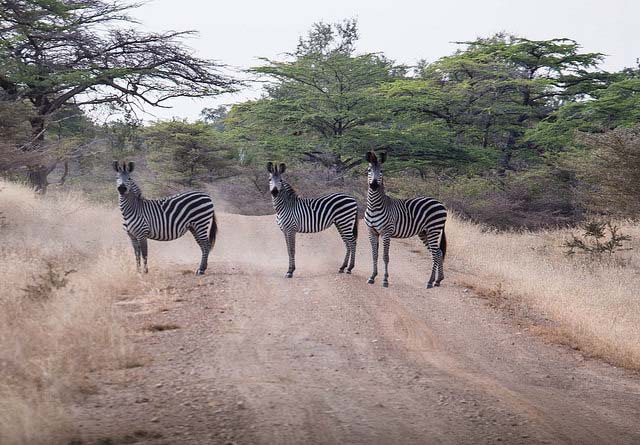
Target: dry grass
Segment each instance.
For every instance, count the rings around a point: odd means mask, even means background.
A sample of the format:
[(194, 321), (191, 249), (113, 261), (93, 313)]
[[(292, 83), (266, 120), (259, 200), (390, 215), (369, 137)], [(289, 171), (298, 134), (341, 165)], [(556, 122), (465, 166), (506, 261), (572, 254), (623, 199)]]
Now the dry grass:
[(0, 444), (56, 443), (73, 431), (72, 420), (64, 406), (73, 396), (91, 388), (86, 377), (88, 372), (99, 368), (126, 367), (133, 356), (126, 339), (126, 331), (113, 306), (114, 296), (136, 280), (128, 244), (121, 231), (113, 229), (121, 224), (117, 212), (90, 204), (78, 194), (67, 194), (38, 199), (27, 188), (0, 181), (0, 215), (4, 216), (0, 230), (0, 348)]
[(612, 363), (634, 369), (640, 369), (640, 266), (640, 225), (622, 224), (622, 232), (632, 236), (631, 251), (616, 253), (611, 261), (591, 262), (584, 258), (569, 258), (564, 254), (563, 241), (569, 237), (569, 230), (516, 233), (498, 233), (454, 219), (447, 226), (453, 263), (464, 272), (463, 284), (471, 286), (486, 294), (499, 290), (502, 297), (518, 300), (554, 322), (557, 327), (553, 334), (586, 353), (604, 358)]

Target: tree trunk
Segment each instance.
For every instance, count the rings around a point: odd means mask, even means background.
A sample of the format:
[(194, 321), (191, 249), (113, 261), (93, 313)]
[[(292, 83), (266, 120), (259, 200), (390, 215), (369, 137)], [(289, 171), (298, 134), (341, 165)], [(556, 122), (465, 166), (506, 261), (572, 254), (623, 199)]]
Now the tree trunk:
[(27, 177), (29, 184), (34, 190), (36, 193), (44, 195), (46, 193), (49, 183), (47, 178), (49, 174), (53, 169), (49, 167), (41, 165), (37, 165), (35, 166), (30, 166), (28, 169)]
[[(28, 166), (27, 177), (29, 185), (33, 188), (35, 192), (42, 195), (46, 194), (49, 183), (47, 177), (54, 170), (57, 164), (57, 160), (53, 160), (46, 165), (39, 163)], [(44, 138), (46, 129), (45, 122), (45, 117), (38, 115), (30, 120), (33, 138), (32, 142), (26, 150), (31, 151), (42, 151), (45, 149), (44, 144)]]
[(504, 176), (507, 170), (511, 170), (511, 161), (516, 140), (516, 135), (515, 131), (511, 130), (506, 143), (502, 150), (502, 155), (500, 160), (500, 164), (498, 170), (498, 176)]

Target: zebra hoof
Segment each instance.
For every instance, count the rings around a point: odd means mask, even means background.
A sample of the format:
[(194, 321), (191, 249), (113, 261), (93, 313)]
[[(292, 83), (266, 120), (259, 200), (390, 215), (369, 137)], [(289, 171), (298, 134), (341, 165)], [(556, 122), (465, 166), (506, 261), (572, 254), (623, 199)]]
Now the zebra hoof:
[(344, 273), (344, 268), (340, 268), (338, 272), (339, 273)]
[(382, 285), (382, 287), (387, 288), (389, 287), (389, 283), (387, 282), (383, 282)]
[(373, 278), (369, 278), (367, 282), (369, 284), (374, 284), (374, 280)]
[(426, 287), (428, 289), (432, 288), (433, 286), (433, 284), (432, 283), (428, 283)]
[(197, 270), (196, 270), (195, 274), (196, 276), (203, 275), (204, 275), (204, 271), (199, 269)]
[(347, 270), (346, 273), (347, 274), (351, 274), (352, 273), (351, 270)]
[(287, 272), (285, 276), (285, 278), (292, 278), (293, 274), (292, 272)]
[(440, 282), (435, 282), (434, 285), (434, 287), (440, 287)]

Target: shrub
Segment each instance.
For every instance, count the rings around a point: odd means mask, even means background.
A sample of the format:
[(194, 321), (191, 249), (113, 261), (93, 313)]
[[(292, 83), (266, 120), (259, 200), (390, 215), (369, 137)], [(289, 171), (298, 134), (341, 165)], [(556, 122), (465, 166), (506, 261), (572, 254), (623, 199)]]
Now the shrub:
[(611, 256), (618, 251), (632, 250), (625, 247), (624, 243), (631, 240), (630, 236), (621, 233), (619, 227), (610, 221), (600, 221), (592, 220), (587, 222), (582, 226), (583, 230), (583, 234), (579, 237), (572, 233), (570, 240), (566, 240), (562, 245), (568, 249), (565, 253), (571, 256), (577, 253), (581, 253), (589, 255), (593, 259), (599, 259), (605, 254)]

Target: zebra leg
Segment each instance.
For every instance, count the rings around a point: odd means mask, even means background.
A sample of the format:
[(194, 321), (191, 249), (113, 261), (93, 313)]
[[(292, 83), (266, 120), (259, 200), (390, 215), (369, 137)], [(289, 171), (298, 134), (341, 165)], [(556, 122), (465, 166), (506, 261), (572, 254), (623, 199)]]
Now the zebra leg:
[[(432, 268), (430, 277), (426, 288), (438, 287), (444, 276), (442, 272), (442, 253), (438, 246), (438, 242), (439, 234), (436, 234), (423, 232), (419, 235), (424, 244), (428, 247), (432, 255)], [(436, 282), (436, 271), (438, 271), (438, 279)]]
[(195, 273), (197, 275), (202, 275), (206, 271), (208, 264), (208, 258), (211, 248), (211, 244), (209, 241), (207, 231), (207, 227), (206, 225), (197, 229), (191, 228), (189, 229), (199, 246), (201, 250), (202, 254), (200, 264), (198, 268)]
[(355, 265), (355, 261), (357, 241), (357, 223), (358, 225), (357, 214), (356, 218), (352, 227), (350, 231), (350, 235), (349, 244), (351, 252), (350, 253), (350, 262), (347, 271), (348, 274), (350, 274)]
[(350, 254), (350, 258), (349, 265), (346, 272), (347, 274), (351, 274), (352, 269), (355, 267), (356, 242), (356, 241), (357, 240), (353, 239), (349, 241), (348, 247), (348, 251)]
[(378, 273), (377, 268), (378, 258), (379, 236), (377, 232), (370, 228), (369, 231), (369, 237), (371, 245), (372, 252), (373, 268), (372, 274), (368, 280), (368, 284), (373, 284)]
[[(346, 249), (346, 253), (342, 264), (338, 272), (343, 273), (347, 267), (351, 252), (350, 248), (350, 244), (348, 238), (348, 234), (345, 228), (340, 226), (336, 225), (339, 233), (345, 245)], [(348, 272), (349, 274), (351, 269), (350, 268)]]
[(433, 286), (438, 287), (440, 286), (440, 282), (444, 279), (443, 266), (443, 256), (442, 251), (438, 248), (436, 248), (434, 252), (435, 252), (435, 259), (437, 266), (438, 273), (438, 277), (435, 282)]
[(137, 272), (140, 272), (140, 245), (137, 239), (129, 234), (136, 260), (136, 264)]
[(290, 231), (284, 233), (287, 246), (288, 253), (289, 259), (289, 267), (287, 272), (285, 276), (287, 278), (292, 278), (293, 274), (295, 270), (295, 239), (296, 231)]
[(147, 261), (148, 247), (147, 242), (147, 238), (143, 238), (139, 240), (140, 250), (142, 255), (143, 263), (143, 271), (144, 273), (148, 273)]
[(385, 271), (384, 273), (382, 287), (389, 287), (388, 279), (389, 273), (388, 275), (389, 252), (391, 235), (387, 234), (383, 234), (383, 258)]
[(432, 239), (430, 236), (430, 243), (433, 247), (432, 248), (432, 252), (435, 252), (435, 259), (437, 266), (438, 273), (438, 277), (435, 282), (433, 286), (440, 287), (440, 282), (444, 279), (443, 264), (444, 260), (444, 256), (442, 251), (440, 247), (440, 243), (439, 241), (441, 234), (437, 233)]

